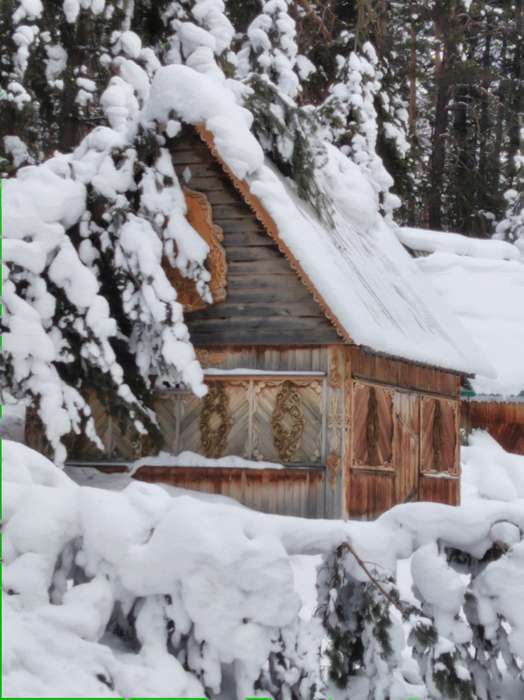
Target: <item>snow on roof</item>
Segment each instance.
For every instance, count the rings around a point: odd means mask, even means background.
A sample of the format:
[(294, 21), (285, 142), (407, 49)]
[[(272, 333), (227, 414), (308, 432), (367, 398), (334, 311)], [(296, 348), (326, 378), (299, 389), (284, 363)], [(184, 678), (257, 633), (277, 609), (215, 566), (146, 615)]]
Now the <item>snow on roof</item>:
[(506, 241), (490, 239), (479, 239), (448, 232), (444, 236), (441, 231), (436, 231), (407, 227), (400, 227), (397, 232), (398, 237), (402, 244), (414, 250), (430, 253), (437, 252), (453, 253), (459, 255), (465, 255), (477, 258), (502, 259), (519, 259), (520, 251), (516, 246)]
[(328, 146), (328, 162), (315, 173), (319, 189), (331, 205), (332, 224), (326, 224), (312, 207), (298, 197), (293, 185), (264, 160), (262, 149), (250, 130), (253, 115), (238, 105), (227, 83), (184, 66), (172, 65), (158, 69), (152, 84), (149, 105), (144, 118), (167, 122), (173, 113), (188, 123), (203, 126), (212, 136), (212, 148), (237, 182), (238, 188), (255, 196), (274, 225), (277, 242), (345, 338), (378, 352), (457, 371), (490, 373), (491, 368), (435, 292), (430, 287), (414, 261), (400, 244), (392, 228), (379, 213), (376, 193), (357, 165), (338, 150)]
[[(468, 239), (467, 246), (456, 247), (457, 239), (466, 238), (457, 234), (429, 232), (415, 229), (408, 229), (411, 248), (415, 250), (428, 250), (420, 245), (420, 241), (430, 241), (437, 236), (442, 240), (435, 242), (432, 253), (415, 261), (426, 278), (437, 290), (445, 302), (454, 312), (459, 322), (493, 365), (498, 375), (494, 378), (479, 373), (472, 382), (476, 394), (515, 396), (524, 391), (524, 259), (514, 245), (500, 241)], [(401, 229), (399, 236), (403, 242), (407, 241), (406, 229)]]

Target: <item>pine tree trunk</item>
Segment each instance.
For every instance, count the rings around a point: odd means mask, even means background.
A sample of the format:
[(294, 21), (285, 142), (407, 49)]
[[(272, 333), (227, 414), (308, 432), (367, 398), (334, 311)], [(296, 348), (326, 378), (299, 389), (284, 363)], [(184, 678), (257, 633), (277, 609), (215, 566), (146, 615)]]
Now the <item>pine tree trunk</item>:
[(509, 139), (508, 156), (508, 178), (512, 184), (517, 174), (515, 156), (519, 153), (520, 147), (520, 126), (521, 116), (524, 111), (524, 91), (522, 87), (522, 81), (524, 77), (524, 55), (522, 51), (521, 44), (523, 37), (523, 0), (516, 0), (515, 5), (515, 24), (514, 53), (512, 71), (512, 76), (510, 106), (510, 122), (508, 132)]
[(435, 32), (441, 43), (442, 53), (437, 59), (435, 70), (436, 99), (429, 178), (430, 189), (428, 199), (428, 216), (430, 229), (442, 230), (442, 199), (443, 195), (448, 123), (448, 106), (450, 94), (449, 76), (450, 64), (449, 32), (450, 28), (449, 13), (449, 2), (441, 1), (436, 3), (434, 11), (434, 18)]

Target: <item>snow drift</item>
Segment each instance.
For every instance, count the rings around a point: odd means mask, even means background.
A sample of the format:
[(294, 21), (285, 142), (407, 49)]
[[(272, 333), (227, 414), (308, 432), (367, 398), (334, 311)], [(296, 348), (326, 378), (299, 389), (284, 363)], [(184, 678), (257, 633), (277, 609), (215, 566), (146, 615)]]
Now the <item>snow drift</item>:
[[(421, 503), (398, 506), (371, 523), (308, 520), (262, 514), (241, 507), (206, 500), (138, 482), (129, 483), (122, 492), (79, 486), (46, 459), (19, 443), (4, 442), (4, 477), (4, 694), (14, 697), (198, 696), (240, 698), (260, 691), (266, 697), (285, 697), (282, 687), (296, 689), (287, 697), (316, 698), (320, 687), (329, 688), (325, 652), (333, 643), (328, 634), (339, 589), (322, 584), (341, 542), (350, 548), (342, 560), (346, 585), (370, 587), (369, 572), (393, 582), (398, 562), (413, 555), (413, 582), (428, 624), (438, 629), (439, 659), (443, 648), (455, 650), (472, 642), (472, 630), (463, 613), (468, 594), (476, 599), (478, 620), (495, 649), (501, 633), (500, 620), (505, 620), (506, 659), (518, 659), (515, 683), (523, 683), (520, 674), (524, 652), (524, 618), (519, 602), (524, 594), (524, 551), (521, 539), (524, 528), (524, 500), (515, 470), (515, 492), (505, 502), (480, 500), (460, 508)], [(444, 698), (432, 680), (436, 666), (421, 665), (416, 674), (406, 659), (417, 649), (402, 630), (402, 623), (387, 613), (392, 622), (393, 655), (381, 671), (382, 687), (395, 686), (402, 693), (424, 690), (430, 698)], [(324, 557), (318, 603), (324, 602), (324, 614), (304, 620), (293, 571), (296, 555), (320, 554)], [(480, 568), (477, 576), (458, 574), (446, 560), (446, 551), (459, 551), (472, 561), (480, 562), (496, 543), (506, 554)], [(370, 661), (350, 679), (351, 698), (383, 698), (374, 679), (378, 672)], [(272, 674), (277, 659), (284, 660), (290, 674)], [(497, 447), (492, 459), (504, 462), (510, 458)], [(471, 467), (476, 445), (466, 454)]]

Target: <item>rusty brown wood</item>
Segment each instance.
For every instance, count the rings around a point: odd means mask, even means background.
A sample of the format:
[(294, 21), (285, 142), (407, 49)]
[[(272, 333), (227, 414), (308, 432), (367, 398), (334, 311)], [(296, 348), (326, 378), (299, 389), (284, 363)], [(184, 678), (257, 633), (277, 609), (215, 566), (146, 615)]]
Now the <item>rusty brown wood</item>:
[(365, 351), (357, 347), (351, 347), (353, 377), (360, 378), (395, 387), (400, 387), (421, 392), (439, 394), (451, 397), (458, 397), (460, 390), (460, 376), (455, 373), (449, 372), (403, 360), (388, 358)]
[(393, 453), (393, 432), (394, 428), (393, 415), (393, 398), (394, 394), (391, 389), (356, 381), (353, 385), (354, 406), (353, 425), (354, 434), (353, 441), (353, 467), (383, 467), (391, 465)]
[(219, 494), (233, 498), (249, 507), (266, 512), (307, 517), (323, 517), (322, 499), (318, 495), (323, 490), (324, 468), (287, 468), (279, 470), (263, 469), (245, 469), (223, 468), (142, 466), (136, 471), (132, 478), (151, 483), (161, 483), (185, 489)]
[(458, 475), (459, 469), (459, 429), (458, 418), (459, 408), (458, 401), (453, 401), (425, 396), (421, 398), (420, 409), (421, 438), (420, 453), (420, 471), (425, 472), (446, 472), (453, 475)]
[(524, 455), (524, 402), (510, 402), (465, 400), (461, 404), (461, 425), (468, 432), (477, 428), (486, 430), (509, 452)]
[(423, 501), (438, 502), (450, 505), (460, 505), (460, 479), (457, 477), (438, 477), (427, 475), (420, 475), (419, 479), (418, 500)]
[(396, 391), (394, 395), (394, 428), (393, 451), (393, 462), (396, 474), (396, 490), (395, 499), (397, 503), (401, 503), (418, 499), (418, 486), (420, 447), (420, 396), (415, 393)]
[(379, 470), (357, 470), (353, 469), (351, 473), (351, 480), (349, 490), (349, 512), (351, 518), (373, 519), (395, 504), (395, 473), (384, 473)]

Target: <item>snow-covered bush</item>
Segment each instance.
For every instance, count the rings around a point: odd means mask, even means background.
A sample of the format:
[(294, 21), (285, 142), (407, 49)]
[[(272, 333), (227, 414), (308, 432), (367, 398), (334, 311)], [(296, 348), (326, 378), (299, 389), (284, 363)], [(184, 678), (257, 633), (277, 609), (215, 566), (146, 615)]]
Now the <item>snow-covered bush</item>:
[[(95, 389), (103, 404), (153, 450), (155, 419), (148, 406), (153, 377), (169, 375), (172, 382), (182, 381), (200, 396), (204, 393), (203, 375), (191, 346), (180, 303), (164, 269), (165, 260), (193, 280), (203, 299), (209, 299), (209, 274), (205, 267), (208, 247), (185, 219), (186, 204), (172, 164), (153, 128), (142, 125), (141, 113), (147, 106), (151, 78), (160, 64), (155, 55), (128, 26), (133, 6), (128, 3), (67, 3), (44, 10), (42, 3), (21, 2), (12, 16), (11, 37), (1, 37), (19, 47), (15, 54), (5, 56), (1, 75), (11, 80), (0, 99), (6, 118), (0, 121), (6, 173), (11, 176), (3, 184), (4, 286), (4, 312), (1, 322), (4, 339), (4, 360), (0, 382), (1, 401), (24, 400), (36, 407), (52, 452), (59, 463), (66, 459), (62, 438), (70, 432), (83, 432), (99, 446), (85, 392)], [(83, 32), (81, 46), (90, 41), (97, 48), (88, 54), (80, 49), (78, 32)], [(11, 8), (2, 7), (3, 20)]]
[[(508, 502), (480, 500), (459, 508), (425, 503), (399, 505), (372, 523), (311, 520), (261, 514), (230, 503), (202, 499), (135, 481), (115, 491), (77, 485), (45, 458), (18, 443), (4, 442), (3, 626), (4, 640), (4, 693), (9, 696), (40, 697), (198, 696), (238, 698), (257, 694), (277, 700), (363, 700), (420, 698), (429, 699), (519, 700), (523, 693), (524, 619), (520, 602), (524, 593), (524, 502), (518, 498)], [(318, 574), (318, 612), (304, 617), (294, 571), (295, 558), (313, 554), (325, 557)], [(410, 559), (410, 578), (398, 573)]]

